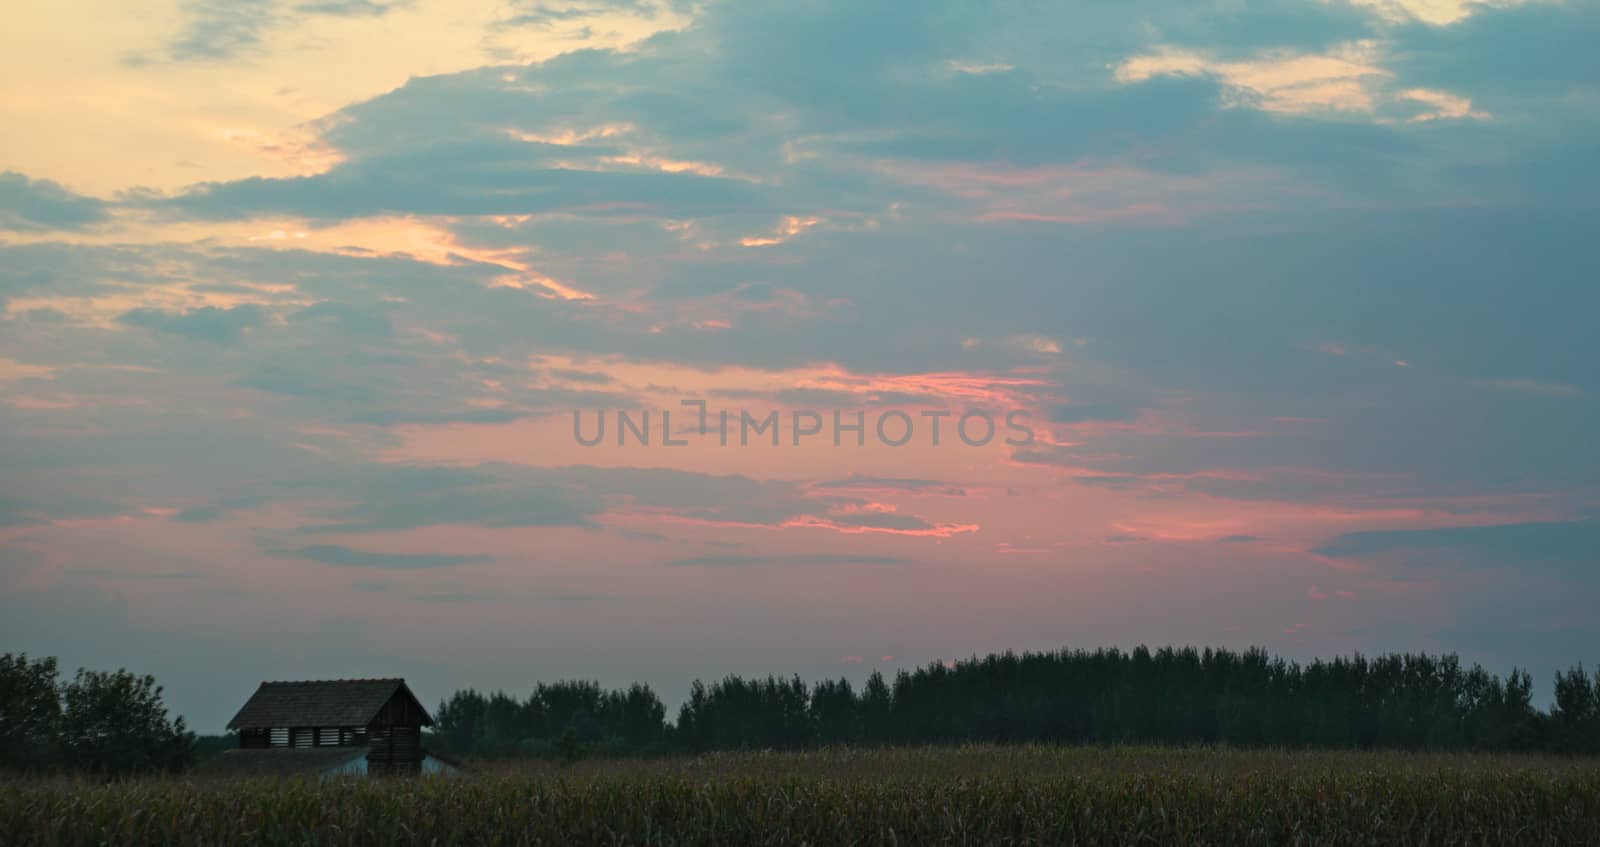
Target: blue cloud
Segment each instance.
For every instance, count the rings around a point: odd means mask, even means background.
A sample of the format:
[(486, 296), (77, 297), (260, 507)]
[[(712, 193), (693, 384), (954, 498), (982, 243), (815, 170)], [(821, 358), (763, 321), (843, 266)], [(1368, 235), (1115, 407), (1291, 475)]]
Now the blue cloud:
[(334, 491), (348, 491), (358, 502), (330, 509), (323, 516), (327, 522), (304, 526), (302, 533), (347, 532), (371, 532), (451, 524), (482, 527), (588, 526), (592, 516), (604, 508), (598, 498), (586, 492), (564, 485), (560, 479), (541, 476), (495, 474), (487, 471), (420, 468), (391, 468), (353, 474), (343, 479), (326, 481)]
[(392, 326), (389, 316), (380, 312), (366, 310), (351, 304), (332, 301), (322, 301), (288, 315), (288, 320), (292, 322), (326, 322), (348, 333), (359, 335), (386, 336), (391, 334)]
[(296, 5), (295, 10), (305, 14), (344, 17), (380, 17), (398, 9), (408, 8), (414, 5), (414, 0), (312, 0)]
[[(1503, 6), (1479, 4), (1468, 18), (1443, 27), (1414, 23), (1392, 34), (1396, 71), (1423, 85), (1446, 87), (1479, 96), (1498, 97), (1494, 105), (1511, 107), (1529, 98), (1560, 101), (1574, 94), (1593, 96), (1600, 82), (1595, 73), (1591, 46), (1600, 38), (1600, 8), (1591, 2), (1534, 2)], [(1568, 101), (1568, 108), (1582, 109), (1581, 104)], [(1514, 55), (1516, 62), (1504, 61)]]
[[(310, 0), (296, 4), (275, 0), (190, 0), (183, 6), (183, 25), (177, 36), (166, 46), (165, 58), (179, 62), (228, 60), (260, 46), (265, 33), (298, 17), (321, 15), (335, 17), (380, 17), (394, 10), (411, 6), (414, 0)], [(128, 60), (135, 65), (147, 62), (149, 58), (136, 54)]]
[(331, 402), (354, 402), (360, 404), (371, 403), (382, 396), (381, 388), (370, 381), (359, 382), (342, 380), (323, 371), (268, 362), (233, 380), (235, 385), (268, 393), (304, 399)]
[(193, 341), (204, 341), (222, 345), (231, 345), (241, 341), (246, 330), (259, 327), (263, 324), (265, 312), (260, 306), (249, 304), (226, 308), (208, 306), (181, 312), (172, 312), (146, 308), (132, 310), (121, 315), (118, 319), (124, 325), (143, 328)]
[(818, 489), (853, 489), (890, 490), (920, 493), (931, 493), (952, 496), (965, 496), (965, 491), (959, 486), (941, 480), (874, 476), (854, 473), (842, 479), (825, 480), (814, 484)]
[(1140, 411), (1138, 407), (1099, 403), (1069, 403), (1055, 406), (1049, 410), (1049, 420), (1060, 423), (1109, 422), (1130, 422), (1136, 419)]
[(0, 494), (0, 529), (44, 524), (54, 520), (90, 517), (109, 517), (120, 513), (124, 509), (111, 502), (65, 494), (25, 497), (18, 496), (8, 493)]
[(77, 229), (106, 220), (109, 216), (105, 202), (98, 199), (77, 194), (50, 180), (35, 180), (13, 171), (0, 172), (0, 230), (24, 230)]
[(706, 567), (739, 568), (772, 565), (886, 565), (903, 564), (911, 560), (892, 556), (837, 554), (794, 554), (790, 555), (713, 555), (683, 558), (669, 561), (667, 565), (673, 567)]
[(263, 32), (273, 21), (277, 4), (274, 0), (191, 0), (184, 9), (187, 20), (181, 32), (168, 47), (169, 58), (179, 61), (224, 59), (260, 43)]
[(1594, 520), (1517, 523), (1479, 526), (1357, 532), (1340, 535), (1317, 548), (1316, 553), (1334, 557), (1357, 557), (1444, 549), (1454, 554), (1449, 560), (1452, 564), (1509, 569), (1527, 572), (1542, 571), (1591, 580), (1600, 579), (1600, 521)]
[(395, 213), (446, 215), (512, 215), (610, 206), (612, 214), (638, 214), (642, 209), (659, 214), (713, 213), (756, 205), (751, 187), (737, 180), (680, 173), (583, 171), (559, 165), (556, 155), (574, 155), (574, 151), (554, 147), (540, 154), (539, 146), (508, 139), (486, 138), (458, 144), (437, 144), (427, 149), (358, 159), (318, 176), (277, 179), (263, 178), (202, 185), (164, 203), (169, 207), (200, 218), (233, 218), (264, 212), (292, 213), (318, 218), (343, 218)]
[(327, 565), (397, 570), (408, 570), (449, 567), (486, 562), (491, 557), (480, 555), (417, 554), (395, 554), (366, 551), (335, 544), (322, 544), (291, 548), (274, 549), (270, 551), (276, 555), (300, 558)]

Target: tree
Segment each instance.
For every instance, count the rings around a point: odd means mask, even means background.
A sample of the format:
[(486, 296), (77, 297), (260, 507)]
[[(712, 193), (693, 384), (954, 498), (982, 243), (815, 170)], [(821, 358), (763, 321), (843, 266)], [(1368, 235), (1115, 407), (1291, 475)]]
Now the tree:
[(439, 751), (459, 756), (477, 754), (477, 743), (483, 728), (484, 718), (488, 708), (488, 699), (475, 690), (458, 691), (447, 700), (441, 702), (434, 715), (436, 724), (429, 742), (438, 745)]
[(634, 749), (647, 749), (660, 745), (664, 737), (665, 723), (665, 707), (656, 693), (646, 685), (634, 684), (625, 691), (614, 691), (606, 694), (601, 711), (605, 734)]
[(30, 661), (25, 654), (8, 654), (0, 655), (0, 766), (28, 770), (51, 766), (58, 756), (57, 737), (60, 714), (60, 698), (57, 679), (57, 662), (53, 657)]
[(127, 671), (101, 672), (80, 669), (73, 681), (61, 689), (64, 705), (60, 721), (60, 737), (68, 762), (81, 769), (114, 776), (143, 771), (177, 771), (193, 763), (196, 742), (181, 717), (170, 721), (161, 698), (162, 690), (151, 675), (137, 676)]
[(815, 685), (812, 691), (810, 707), (817, 743), (824, 745), (846, 745), (858, 741), (861, 734), (855, 693), (847, 679), (825, 680)]
[(1557, 749), (1562, 752), (1579, 753), (1600, 751), (1600, 674), (1597, 674), (1593, 687), (1581, 664), (1580, 664), (1566, 672), (1558, 672), (1555, 681), (1555, 706), (1551, 714)]
[[(604, 692), (596, 682), (567, 682), (539, 686), (525, 704), (500, 694), (490, 701), (468, 691), (440, 707), (439, 730), (449, 733), (478, 712), (503, 713), (523, 741), (512, 753), (555, 754), (565, 728), (592, 752), (603, 755), (657, 750), (792, 749), (831, 744), (883, 745), (982, 742), (1223, 744), (1284, 747), (1600, 751), (1600, 674), (1592, 678), (1580, 667), (1557, 676), (1555, 706), (1548, 714), (1534, 707), (1532, 676), (1515, 668), (1505, 680), (1451, 655), (1401, 654), (1340, 657), (1299, 665), (1259, 649), (1140, 648), (1125, 652), (1115, 648), (998, 654), (898, 671), (891, 682), (875, 671), (859, 689), (844, 680), (827, 680), (808, 688), (800, 679), (726, 677), (709, 685), (696, 680), (670, 727), (658, 698), (646, 686)], [(474, 755), (493, 756), (495, 732), (478, 732)]]

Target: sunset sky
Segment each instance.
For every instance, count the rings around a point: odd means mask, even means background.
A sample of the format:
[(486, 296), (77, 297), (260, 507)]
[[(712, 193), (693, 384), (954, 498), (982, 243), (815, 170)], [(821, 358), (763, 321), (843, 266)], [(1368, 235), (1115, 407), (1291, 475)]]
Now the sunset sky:
[[(699, 3), (606, 0), (69, 0), (8, 8), (0, 51), (0, 649), (155, 674), (194, 729), (216, 732), (261, 680), (403, 675), (429, 706), (460, 686), (526, 692), (536, 680), (648, 681), (673, 705), (693, 681), (737, 673), (851, 677), (994, 651), (1173, 643), (1268, 648), (1294, 658), (1398, 650), (1454, 652), (1495, 672), (1530, 669), (1542, 703), (1556, 668), (1600, 662), (1600, 58), (1600, 3), (1431, 0), (1153, 0), (1149, 2)], [(739, 413), (779, 415), (780, 441), (738, 442)], [(994, 440), (975, 448), (955, 437), (956, 419), (980, 411), (996, 420)], [(650, 444), (616, 445), (617, 412), (651, 418)], [(832, 442), (833, 413), (866, 420), (865, 445)], [(794, 412), (816, 412), (823, 433), (792, 441)], [(574, 439), (575, 411), (586, 434), (604, 414), (607, 439), (590, 448)], [(911, 420), (910, 442), (889, 447), (873, 429), (887, 411), (891, 436)], [(1030, 426), (1032, 444), (1006, 444), (1008, 412)], [(714, 431), (702, 437), (688, 400), (705, 403)], [(728, 447), (714, 433), (718, 411), (735, 418)], [(687, 445), (661, 444), (663, 410)]]

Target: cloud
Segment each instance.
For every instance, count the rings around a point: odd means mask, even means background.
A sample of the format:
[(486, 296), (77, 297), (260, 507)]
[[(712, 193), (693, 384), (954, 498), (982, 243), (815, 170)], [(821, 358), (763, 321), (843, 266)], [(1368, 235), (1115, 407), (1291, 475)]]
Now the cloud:
[(175, 312), (149, 308), (134, 309), (121, 315), (118, 319), (124, 325), (143, 328), (193, 341), (203, 341), (225, 346), (239, 343), (247, 330), (263, 326), (266, 311), (259, 305), (247, 304), (228, 308), (208, 306), (180, 312)]
[(1223, 82), (1228, 88), (1227, 104), (1234, 107), (1251, 107), (1274, 113), (1335, 116), (1352, 113), (1368, 114), (1380, 122), (1390, 122), (1389, 113), (1406, 112), (1408, 122), (1467, 119), (1490, 120), (1492, 115), (1474, 108), (1471, 99), (1448, 91), (1395, 85), (1395, 74), (1382, 66), (1378, 42), (1364, 41), (1343, 44), (1328, 52), (1295, 54), (1273, 49), (1235, 60), (1225, 60), (1203, 52), (1169, 47), (1129, 58), (1116, 68), (1117, 80), (1136, 84), (1161, 76), (1210, 76)]
[(507, 468), (457, 468), (416, 466), (372, 467), (323, 479), (307, 479), (289, 484), (289, 490), (323, 490), (355, 500), (319, 513), (321, 522), (300, 527), (302, 533), (373, 532), (441, 525), (488, 527), (587, 526), (604, 507), (600, 498), (578, 487), (566, 485), (560, 474), (544, 474)]
[(192, 570), (148, 572), (107, 568), (69, 568), (63, 572), (75, 576), (94, 578), (137, 581), (155, 581), (204, 579), (207, 575), (203, 571)]
[(275, 480), (278, 498), (327, 497), (344, 502), (318, 511), (314, 520), (295, 529), (299, 535), (391, 531), (443, 525), (492, 528), (539, 527), (603, 528), (610, 518), (689, 523), (725, 527), (796, 528), (826, 529), (848, 535), (871, 533), (910, 536), (943, 537), (977, 531), (976, 524), (934, 521), (868, 499), (809, 491), (803, 483), (667, 469), (575, 466), (548, 468), (487, 464), (474, 467), (406, 466), (357, 467)]
[[(713, 7), (694, 29), (653, 38), (647, 51), (577, 53), (525, 68), (487, 69), (423, 78), (342, 111), (321, 130), (347, 160), (323, 175), (211, 184), (156, 202), (170, 211), (226, 220), (282, 211), (324, 220), (376, 214), (451, 215), (456, 231), (526, 251), (518, 260), (600, 298), (582, 306), (491, 284), (510, 269), (462, 263), (432, 273), (457, 280), (448, 297), (416, 287), (411, 305), (376, 308), (350, 289), (376, 294), (359, 259), (343, 260), (357, 277), (319, 276), (302, 283), (319, 296), (408, 325), (451, 333), (474, 353), (500, 355), (555, 349), (626, 353), (639, 359), (771, 365), (813, 361), (823, 349), (849, 368), (1008, 367), (1036, 354), (989, 345), (967, 351), (959, 342), (981, 324), (984, 337), (1083, 338), (1093, 343), (1073, 355), (1151, 373), (1156, 382), (1181, 385), (1219, 373), (1250, 391), (1265, 382), (1319, 381), (1350, 368), (1284, 352), (1351, 318), (1339, 278), (1384, 279), (1370, 291), (1404, 322), (1380, 317), (1355, 329), (1397, 345), (1410, 341), (1397, 324), (1411, 321), (1438, 343), (1469, 300), (1440, 296), (1444, 278), (1480, 291), (1493, 284), (1468, 228), (1486, 231), (1503, 249), (1516, 229), (1550, 247), (1564, 232), (1487, 213), (1464, 225), (1449, 204), (1526, 187), (1518, 172), (1480, 166), (1463, 150), (1518, 138), (1526, 161), (1540, 161), (1538, 143), (1516, 127), (1474, 129), (1405, 123), (1462, 104), (1427, 93), (1454, 89), (1389, 67), (1390, 52), (1301, 63), (1262, 59), (1242, 77), (1262, 86), (1323, 79), (1319, 67), (1375, 68), (1393, 91), (1429, 97), (1381, 114), (1395, 124), (1321, 120), (1226, 107), (1224, 82), (1152, 74), (1136, 85), (1119, 84), (1104, 66), (1063, 76), (1041, 56), (1005, 56), (1012, 73), (939, 75), (950, 55), (973, 55), (989, 25), (953, 8), (898, 31), (877, 13), (822, 5), (777, 15)], [(753, 67), (756, 59), (801, 67), (791, 44), (767, 50), (776, 22), (796, 39), (851, 26), (884, 34), (885, 42), (831, 45), (850, 60), (821, 70), (808, 57), (805, 87)], [(1368, 11), (1269, 4), (1230, 16), (1240, 22), (1323, 16), (1348, 37), (1383, 23)], [(1159, 18), (1164, 43), (1217, 44), (1217, 56), (1253, 55), (1195, 14), (1171, 8)], [(1082, 22), (1093, 31), (1118, 33), (1122, 62), (1153, 48), (1141, 22), (1157, 18), (1100, 14)], [(788, 217), (822, 222), (769, 251), (796, 251), (776, 262), (737, 245)], [(736, 293), (784, 290), (800, 295), (813, 311), (735, 310)], [(1259, 244), (1240, 210), (1298, 221), (1282, 239)], [(1298, 46), (1293, 56), (1321, 56), (1360, 37)], [(964, 280), (986, 278), (996, 297), (959, 297)], [(1073, 267), (1073, 285), (1047, 286), (1041, 268)], [(1113, 231), (1057, 232), (1044, 244), (1038, 226), (1113, 226)], [(720, 173), (652, 167), (663, 162), (718, 162)], [(1377, 208), (1360, 221), (1327, 212), (1351, 204)], [(731, 314), (693, 315), (717, 292)], [(792, 126), (778, 133), (757, 118), (782, 113)], [(1409, 241), (1383, 242), (1396, 225), (1413, 232)], [(1287, 278), (1292, 297), (1262, 291)], [(1383, 210), (1423, 199), (1429, 210)], [(640, 311), (611, 303), (641, 295)], [(1555, 289), (1567, 282), (1547, 277), (1531, 284)], [(284, 266), (327, 259), (276, 257)], [(895, 316), (917, 314), (922, 330)]]
[(1545, 383), (1534, 380), (1520, 379), (1494, 379), (1485, 381), (1485, 386), (1498, 390), (1548, 397), (1581, 397), (1585, 392), (1573, 386), (1557, 383)]
[(642, 214), (685, 215), (759, 209), (764, 206), (747, 183), (722, 177), (638, 168), (612, 168), (598, 162), (584, 169), (557, 158), (579, 156), (581, 151), (493, 136), (476, 139), (447, 140), (426, 148), (367, 155), (338, 165), (323, 175), (278, 179), (254, 178), (237, 182), (204, 184), (161, 204), (193, 216), (224, 219), (267, 213), (287, 213), (311, 218), (332, 219), (410, 213), (433, 215), (511, 215), (562, 212), (614, 216)]
[(1068, 403), (1051, 407), (1048, 412), (1048, 420), (1059, 423), (1116, 422), (1130, 422), (1136, 420), (1140, 411), (1139, 407), (1100, 403)]
[[(396, 9), (410, 6), (414, 0), (309, 0), (295, 4), (274, 0), (188, 0), (183, 10), (185, 20), (181, 31), (166, 47), (166, 59), (177, 62), (209, 61), (214, 62), (236, 58), (239, 54), (261, 47), (264, 38), (271, 29), (284, 25), (296, 17), (318, 15), (337, 17), (380, 17)], [(134, 63), (145, 61), (136, 55)]]
[[(277, 212), (322, 219), (393, 213), (452, 215), (567, 214), (610, 219), (644, 215), (726, 222), (728, 243), (795, 244), (837, 226), (840, 213), (857, 217), (885, 212), (885, 189), (918, 200), (884, 163), (1002, 161), (1018, 166), (1127, 163), (1131, 144), (1141, 165), (1173, 175), (1162, 159), (1198, 156), (1219, 167), (1232, 138), (1205, 139), (1210, 134), (1265, 136), (1273, 146), (1294, 128), (1217, 115), (1226, 87), (1278, 93), (1271, 102), (1314, 99), (1317, 79), (1343, 84), (1335, 65), (1360, 76), (1361, 61), (1307, 53), (1310, 59), (1227, 64), (1236, 80), (1156, 78), (1204, 71), (1199, 64), (1153, 67), (1135, 52), (1150, 39), (1148, 14), (1057, 12), (1028, 31), (1097, 33), (1080, 45), (1119, 43), (1126, 52), (1059, 68), (1061, 45), (1028, 35), (1008, 73), (974, 75), (943, 72), (953, 54), (969, 52), (991, 35), (1019, 36), (954, 3), (911, 17), (827, 2), (789, 10), (713, 6), (687, 31), (657, 34), (647, 51), (584, 51), (518, 70), (484, 69), (411, 81), (399, 90), (348, 108), (326, 123), (322, 140), (347, 158), (326, 173), (296, 178), (207, 183), (159, 204), (209, 219)], [(1349, 33), (1364, 17), (1325, 3), (1311, 10), (1273, 2), (1236, 18), (1235, 23), (1320, 18)], [(1226, 39), (1235, 32), (1174, 4), (1165, 15), (1172, 38)], [(1107, 197), (1074, 210), (1073, 220), (1089, 220), (1139, 207), (1143, 198)], [(1137, 86), (1118, 85), (1106, 66), (1114, 61)], [(761, 118), (782, 113), (787, 131)], [(1274, 25), (1280, 44), (1294, 29)], [(1175, 147), (1178, 137), (1202, 143)]]
[(830, 512), (824, 517), (808, 517), (803, 519), (806, 525), (824, 526), (845, 531), (880, 531), (911, 534), (934, 533), (942, 528), (919, 516), (894, 512), (869, 511)]
[(208, 523), (224, 519), (239, 511), (257, 507), (267, 502), (267, 498), (259, 494), (242, 494), (223, 497), (209, 503), (186, 507), (173, 514), (171, 520), (181, 523)]
[(1494, 525), (1352, 532), (1340, 535), (1315, 548), (1320, 555), (1342, 558), (1390, 555), (1417, 556), (1414, 561), (1423, 566), (1449, 565), (1553, 573), (1585, 579), (1600, 579), (1600, 520), (1579, 520), (1498, 524)]
[(739, 568), (775, 565), (884, 565), (903, 564), (911, 561), (900, 557), (856, 554), (793, 554), (789, 555), (713, 555), (676, 559), (665, 563), (671, 567), (704, 567)]
[(103, 222), (109, 218), (105, 203), (99, 199), (76, 194), (50, 180), (36, 180), (12, 171), (0, 172), (0, 230), (34, 231), (39, 230), (72, 230)]
[[(1586, 48), (1600, 35), (1600, 8), (1589, 2), (1471, 3), (1473, 15), (1444, 27), (1415, 22), (1393, 33), (1396, 72), (1423, 86), (1455, 88), (1475, 96), (1494, 96), (1497, 110), (1505, 98), (1547, 100), (1549, 106), (1577, 91), (1594, 91), (1595, 82)], [(1521, 59), (1513, 65), (1497, 64), (1496, 57), (1515, 54)], [(1578, 105), (1569, 101), (1568, 109)]]
[(324, 322), (350, 334), (385, 337), (391, 334), (392, 328), (389, 317), (385, 314), (365, 310), (351, 304), (332, 301), (323, 301), (306, 307), (289, 315), (288, 320), (292, 322)]
[(297, 11), (307, 14), (316, 14), (346, 17), (380, 17), (395, 10), (411, 6), (416, 0), (310, 0), (295, 7)]
[(374, 384), (342, 380), (324, 371), (268, 361), (234, 380), (235, 385), (271, 394), (313, 400), (370, 402), (381, 396), (380, 388)]
[(606, 373), (590, 371), (557, 368), (550, 371), (551, 376), (568, 381), (595, 384), (606, 384), (614, 382), (614, 378)]
[(68, 520), (77, 518), (108, 517), (122, 513), (125, 509), (112, 502), (65, 493), (48, 496), (44, 492), (34, 489), (26, 497), (8, 493), (0, 494), (0, 529), (44, 524), (57, 520)]
[(1159, 76), (1215, 76), (1235, 92), (1231, 98), (1234, 105), (1254, 106), (1269, 111), (1289, 113), (1311, 113), (1323, 111), (1345, 111), (1372, 112), (1374, 105), (1370, 82), (1390, 75), (1372, 63), (1359, 45), (1347, 45), (1335, 53), (1286, 55), (1276, 51), (1239, 61), (1224, 61), (1196, 51), (1170, 48), (1129, 58), (1115, 69), (1118, 81), (1137, 84)]
[(416, 554), (396, 554), (365, 551), (334, 544), (321, 544), (292, 548), (281, 548), (269, 550), (275, 555), (300, 558), (327, 565), (397, 570), (406, 570), (448, 567), (486, 562), (490, 557), (482, 555)]
[(274, 21), (277, 4), (274, 0), (191, 0), (184, 9), (187, 19), (180, 34), (168, 45), (167, 54), (174, 61), (215, 60), (227, 58), (245, 49), (259, 45), (264, 30)]
[[(317, 338), (438, 333), (472, 355), (511, 359), (548, 351), (619, 354), (635, 360), (774, 367), (828, 358), (858, 371), (1012, 367), (1041, 354), (993, 343), (965, 350), (962, 338), (1085, 339), (1070, 355), (1148, 377), (1151, 388), (1352, 384), (1351, 367), (1284, 352), (1349, 321), (1377, 344), (1453, 345), (1447, 330), (1494, 281), (1480, 255), (1533, 241), (1564, 251), (1565, 229), (1490, 213), (1464, 225), (1449, 204), (1523, 191), (1519, 172), (1479, 164), (1466, 150), (1516, 139), (1526, 161), (1546, 161), (1524, 130), (1405, 122), (1462, 105), (1433, 95), (1455, 88), (1393, 68), (1394, 51), (1338, 54), (1390, 30), (1373, 12), (1330, 4), (1254, 3), (1219, 16), (1261, 38), (1216, 24), (1217, 13), (1163, 5), (1161, 12), (1050, 11), (1112, 45), (1106, 63), (1064, 62), (1037, 37), (946, 4), (918, 20), (824, 3), (798, 10), (756, 11), (712, 5), (689, 31), (660, 35), (639, 51), (583, 51), (534, 65), (421, 77), (316, 124), (345, 162), (312, 177), (214, 182), (151, 203), (167, 213), (227, 221), (283, 212), (322, 222), (388, 214), (433, 217), (459, 239), (434, 268), (375, 253), (336, 257), (289, 251), (211, 251), (210, 264), (278, 279), (317, 304), (284, 320)], [(1117, 83), (1114, 68), (1165, 45), (1206, 52), (1207, 61), (1248, 64), (1240, 78), (1265, 88), (1320, 83), (1335, 66), (1423, 98), (1380, 114), (1393, 125), (1226, 108), (1231, 84), (1208, 72), (1181, 78), (1152, 68), (1139, 84)], [(349, 411), (350, 419), (384, 423), (447, 421), (428, 410), (384, 399), (384, 408)], [(1371, 321), (1345, 309), (1349, 278), (1383, 280), (1364, 293), (1386, 304)], [(753, 251), (739, 245), (789, 218), (819, 222), (779, 244)], [(536, 274), (596, 295), (581, 304), (543, 296)], [(1014, 67), (1006, 73), (948, 73), (952, 56)], [(1257, 215), (1276, 216), (1289, 231), (1276, 240), (1257, 239)], [(769, 389), (782, 402), (833, 402), (838, 396)], [(528, 407), (506, 405), (472, 419), (511, 419)], [(826, 32), (880, 33), (881, 38), (834, 43)], [(984, 279), (994, 297), (961, 296), (973, 279)], [(1576, 342), (1563, 326), (1542, 354)], [(1545, 276), (1528, 284), (1558, 290), (1569, 281)], [(1469, 291), (1463, 299), (1444, 295), (1444, 279)], [(1073, 282), (1055, 286), (1052, 269), (1068, 267)], [(1402, 225), (1412, 236), (1390, 245), (1385, 234)], [(1369, 210), (1358, 220), (1336, 212), (1353, 204)], [(775, 308), (772, 291), (793, 293)]]
[(455, 423), (480, 423), (484, 424), (507, 423), (526, 417), (528, 412), (517, 409), (486, 408), (482, 409), (454, 409), (438, 411), (403, 409), (377, 409), (353, 413), (347, 420), (357, 423), (365, 423), (381, 426), (410, 425), (441, 425)]
[(950, 496), (965, 496), (965, 491), (959, 486), (939, 480), (908, 478), (884, 477), (853, 473), (845, 478), (821, 481), (814, 484), (815, 488), (881, 491), (899, 491), (915, 493), (932, 493)]
[(513, 13), (497, 25), (507, 29), (526, 26), (546, 28), (556, 24), (578, 21), (603, 13), (624, 11), (650, 18), (663, 11), (661, 7), (647, 0), (559, 0), (555, 3), (548, 0), (512, 0), (508, 5)]

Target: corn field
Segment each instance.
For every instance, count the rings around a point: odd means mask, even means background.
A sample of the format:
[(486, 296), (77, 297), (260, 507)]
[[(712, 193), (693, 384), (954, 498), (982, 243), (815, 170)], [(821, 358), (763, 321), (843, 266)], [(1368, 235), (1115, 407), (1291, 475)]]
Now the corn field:
[(673, 759), (490, 766), (440, 778), (243, 780), (160, 779), (99, 784), (80, 780), (13, 780), (0, 798), (0, 844), (157, 844), (819, 844), (1600, 844), (1600, 760), (1456, 754), (1334, 753), (1133, 748), (976, 747), (877, 751), (831, 750), (797, 754), (737, 753)]

